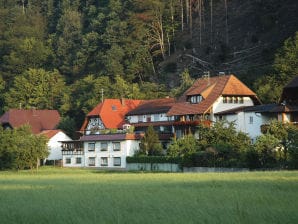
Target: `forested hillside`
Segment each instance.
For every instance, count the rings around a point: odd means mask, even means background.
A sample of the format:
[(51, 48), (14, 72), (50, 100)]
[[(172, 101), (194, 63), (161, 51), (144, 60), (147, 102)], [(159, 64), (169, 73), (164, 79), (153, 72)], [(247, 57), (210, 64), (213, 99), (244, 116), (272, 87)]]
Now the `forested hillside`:
[[(88, 111), (104, 98), (121, 97), (147, 99), (179, 94), (190, 84), (193, 78), (201, 77), (207, 70), (213, 76), (220, 72), (233, 73), (255, 90), (259, 92), (267, 102), (277, 100), (281, 85), (297, 73), (297, 38), (293, 38), (298, 28), (298, 5), (296, 0), (270, 0), (266, 1), (254, 0), (107, 0), (0, 0), (0, 114), (9, 108), (19, 108), (58, 109), (64, 118), (64, 127), (80, 126), (83, 118)], [(290, 76), (285, 70), (282, 78), (280, 78), (281, 71), (278, 60), (286, 56), (292, 59)], [(276, 84), (279, 89), (274, 95), (267, 94)], [(288, 38), (288, 48), (282, 46)], [(268, 75), (274, 78), (268, 83)]]

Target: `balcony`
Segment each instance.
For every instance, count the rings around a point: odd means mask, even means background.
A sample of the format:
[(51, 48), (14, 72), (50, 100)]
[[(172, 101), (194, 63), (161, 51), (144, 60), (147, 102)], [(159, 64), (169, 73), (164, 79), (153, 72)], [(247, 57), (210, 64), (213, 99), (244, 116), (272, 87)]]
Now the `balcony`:
[(60, 142), (62, 143), (61, 148), (62, 146), (62, 155), (84, 155), (83, 143), (80, 141), (64, 141)]
[(209, 127), (211, 126), (211, 121), (207, 120), (187, 120), (183, 121), (175, 121), (173, 125), (176, 126), (194, 126), (203, 125)]

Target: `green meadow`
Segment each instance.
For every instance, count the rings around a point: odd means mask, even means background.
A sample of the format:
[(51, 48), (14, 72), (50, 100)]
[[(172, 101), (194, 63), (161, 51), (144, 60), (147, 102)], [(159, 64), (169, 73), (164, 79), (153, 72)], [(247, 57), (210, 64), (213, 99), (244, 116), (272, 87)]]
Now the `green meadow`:
[(19, 224), (24, 223), (32, 224), (39, 223), (71, 224), (78, 223), (82, 224), (93, 223), (205, 223), (257, 223), (298, 223), (298, 171), (262, 172), (222, 173), (146, 173), (108, 172), (84, 169), (47, 168), (43, 167), (38, 172), (24, 171), (16, 172), (8, 171), (0, 172), (0, 223), (6, 224), (15, 223)]

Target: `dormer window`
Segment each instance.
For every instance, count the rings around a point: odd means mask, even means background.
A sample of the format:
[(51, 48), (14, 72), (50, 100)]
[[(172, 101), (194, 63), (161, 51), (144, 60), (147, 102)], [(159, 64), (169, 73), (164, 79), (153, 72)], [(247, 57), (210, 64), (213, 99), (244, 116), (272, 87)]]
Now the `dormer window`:
[(191, 96), (190, 99), (190, 103), (195, 104), (201, 102), (203, 98), (202, 97), (201, 95), (193, 95), (195, 96)]

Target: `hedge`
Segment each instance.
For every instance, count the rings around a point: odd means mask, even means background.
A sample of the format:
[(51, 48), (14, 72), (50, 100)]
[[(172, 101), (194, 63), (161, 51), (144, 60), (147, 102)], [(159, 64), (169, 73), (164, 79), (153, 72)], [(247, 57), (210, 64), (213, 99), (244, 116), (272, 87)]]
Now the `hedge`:
[(127, 163), (171, 163), (180, 164), (182, 161), (182, 159), (178, 157), (159, 156), (158, 156), (137, 156), (133, 157), (127, 157), (126, 160)]

